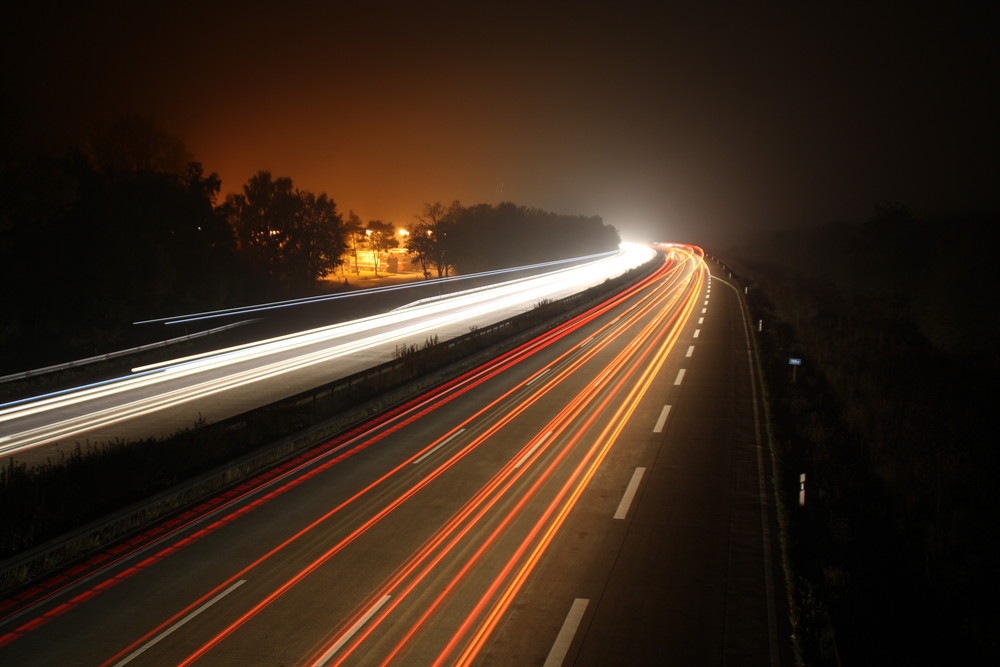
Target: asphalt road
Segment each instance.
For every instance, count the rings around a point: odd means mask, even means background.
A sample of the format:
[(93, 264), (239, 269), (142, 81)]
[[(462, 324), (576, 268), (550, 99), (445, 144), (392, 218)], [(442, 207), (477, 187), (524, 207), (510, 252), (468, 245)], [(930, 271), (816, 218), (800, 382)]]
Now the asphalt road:
[(0, 665), (203, 665), (466, 664), (529, 665), (790, 664), (785, 593), (778, 563), (766, 451), (761, 446), (742, 316), (735, 292), (709, 275), (697, 252), (676, 249), (661, 274), (597, 309), (311, 452), (0, 603)]
[[(532, 308), (541, 300), (561, 298), (621, 273), (651, 258), (649, 248), (633, 246), (614, 256), (584, 264), (479, 289), (426, 300), (379, 315), (295, 333), (247, 345), (138, 369), (131, 374), (92, 386), (76, 388), (55, 395), (36, 397), (0, 406), (0, 457), (17, 455), (19, 460), (27, 461), (33, 449), (60, 443), (69, 444), (85, 439), (94, 442), (162, 437), (193, 426), (197, 422), (215, 422), (299, 393), (392, 359), (397, 346), (422, 345), (429, 336), (444, 340), (466, 333), (470, 326), (488, 325)], [(43, 461), (45, 454), (34, 452)]]

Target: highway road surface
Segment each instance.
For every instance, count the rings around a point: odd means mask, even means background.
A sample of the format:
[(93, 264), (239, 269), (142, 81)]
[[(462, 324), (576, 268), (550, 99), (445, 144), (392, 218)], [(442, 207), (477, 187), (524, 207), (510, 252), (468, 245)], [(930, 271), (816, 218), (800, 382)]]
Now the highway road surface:
[(663, 247), (664, 265), (655, 275), (577, 318), (321, 446), (0, 602), (0, 664), (21, 665), (638, 665), (780, 665), (791, 663), (784, 583), (780, 571), (767, 452), (761, 441), (758, 398), (752, 378), (746, 325), (735, 289), (712, 278), (696, 247)]
[(33, 448), (58, 442), (134, 440), (171, 434), (200, 422), (214, 422), (287, 397), (390, 360), (398, 345), (422, 345), (429, 336), (444, 340), (466, 333), (470, 327), (488, 325), (532, 308), (540, 301), (568, 296), (648, 261), (653, 254), (649, 246), (625, 245), (620, 253), (587, 263), (440, 298), (426, 299), (384, 314), (297, 333), (224, 350), (135, 369), (131, 375), (89, 386), (0, 405), (0, 457), (22, 454)]

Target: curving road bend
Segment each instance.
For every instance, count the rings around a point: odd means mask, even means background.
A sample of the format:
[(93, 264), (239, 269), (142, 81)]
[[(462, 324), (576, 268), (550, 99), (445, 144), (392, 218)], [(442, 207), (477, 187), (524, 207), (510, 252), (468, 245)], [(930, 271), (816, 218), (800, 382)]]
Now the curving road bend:
[(387, 414), (0, 603), (0, 663), (23, 665), (238, 665), (681, 664), (788, 664), (778, 572), (772, 556), (774, 516), (762, 458), (737, 297), (723, 286), (713, 298), (711, 278), (697, 248), (672, 246), (656, 274), (580, 316)]

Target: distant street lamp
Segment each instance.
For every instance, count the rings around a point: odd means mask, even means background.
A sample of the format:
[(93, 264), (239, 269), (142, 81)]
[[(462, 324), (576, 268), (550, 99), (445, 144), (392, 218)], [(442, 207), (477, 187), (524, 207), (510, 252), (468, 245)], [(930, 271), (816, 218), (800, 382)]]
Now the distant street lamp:
[(372, 259), (372, 264), (375, 269), (376, 277), (377, 275), (377, 266), (376, 251), (374, 247), (371, 242), (372, 229), (366, 229), (365, 231), (371, 253)]

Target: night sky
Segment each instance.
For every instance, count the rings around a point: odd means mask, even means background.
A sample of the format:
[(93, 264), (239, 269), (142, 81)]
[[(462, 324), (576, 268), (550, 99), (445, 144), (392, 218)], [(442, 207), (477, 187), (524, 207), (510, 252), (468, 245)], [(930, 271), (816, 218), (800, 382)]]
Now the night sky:
[(997, 3), (775, 3), (649, 2), (567, 3), (125, 2), (43, 3), (6, 13), (3, 24), (3, 91), (8, 106), (42, 135), (59, 136), (116, 114), (136, 111), (183, 140), (195, 158), (223, 179), (223, 194), (236, 191), (259, 169), (290, 177), (299, 188), (330, 194), (342, 211), (407, 225), (425, 202), (495, 203), (504, 200), (567, 214), (600, 215), (631, 240), (667, 240), (719, 245), (753, 230), (867, 218), (877, 203), (900, 201), (921, 217), (996, 212), (998, 207)]

